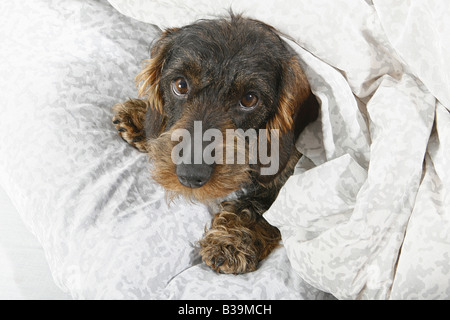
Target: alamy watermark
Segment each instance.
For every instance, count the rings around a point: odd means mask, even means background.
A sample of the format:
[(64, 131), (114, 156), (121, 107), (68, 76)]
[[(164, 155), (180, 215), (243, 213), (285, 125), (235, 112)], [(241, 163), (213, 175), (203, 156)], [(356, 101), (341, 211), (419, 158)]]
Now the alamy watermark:
[(185, 164), (247, 164), (252, 165), (261, 164), (261, 175), (275, 175), (279, 169), (279, 129), (270, 129), (270, 140), (266, 129), (260, 129), (258, 133), (256, 129), (249, 129), (245, 131), (241, 129), (227, 129), (225, 133), (225, 140), (221, 130), (212, 128), (203, 132), (202, 121), (194, 121), (194, 127), (193, 138), (189, 130), (183, 129), (178, 129), (174, 130), (171, 136), (171, 140), (175, 142), (179, 142), (172, 150), (171, 158), (176, 165)]

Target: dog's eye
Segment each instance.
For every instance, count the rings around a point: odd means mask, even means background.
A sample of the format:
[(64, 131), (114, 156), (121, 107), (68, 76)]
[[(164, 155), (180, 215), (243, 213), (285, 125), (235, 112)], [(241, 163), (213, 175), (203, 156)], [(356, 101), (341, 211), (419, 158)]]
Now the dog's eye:
[(187, 95), (189, 91), (189, 87), (187, 81), (183, 78), (178, 78), (172, 82), (172, 89), (175, 95), (176, 94), (178, 96), (183, 96)]
[(246, 109), (251, 108), (253, 108), (258, 104), (259, 100), (258, 96), (252, 93), (248, 93), (244, 95), (240, 101), (241, 108), (242, 107)]

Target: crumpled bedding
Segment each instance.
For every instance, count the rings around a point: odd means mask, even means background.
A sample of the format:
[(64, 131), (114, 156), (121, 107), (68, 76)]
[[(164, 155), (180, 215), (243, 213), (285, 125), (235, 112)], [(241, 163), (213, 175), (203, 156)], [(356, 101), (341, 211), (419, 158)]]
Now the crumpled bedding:
[(450, 148), (450, 38), (449, 5), (444, 1), (406, 1), (393, 3), (385, 0), (353, 1), (286, 1), (281, 4), (257, 1), (225, 1), (212, 5), (206, 1), (178, 2), (172, 7), (161, 1), (138, 5), (126, 0), (109, 0), (118, 10), (143, 21), (151, 21), (159, 26), (176, 27), (200, 18), (212, 17), (230, 8), (271, 24), (292, 38), (291, 44), (299, 53), (313, 90), (321, 102), (321, 120), (309, 127), (299, 140), (297, 146), (306, 157), (299, 163), (296, 173), (287, 183), (276, 202), (266, 215), (268, 221), (281, 229), (285, 248), (292, 266), (301, 277), (314, 286), (342, 299), (427, 299), (450, 298)]
[[(385, 0), (347, 1), (285, 1), (282, 5), (267, 1), (170, 1), (150, 1), (109, 0), (117, 10), (142, 22), (127, 18), (103, 1), (63, 1), (37, 0), (24, 3), (5, 2), (0, 5), (2, 50), (0, 54), (2, 117), (0, 155), (0, 182), (7, 191), (25, 222), (43, 246), (56, 283), (76, 299), (327, 299), (333, 296), (342, 299), (444, 299), (450, 297), (450, 151), (450, 61), (448, 6), (445, 1), (392, 3)], [(226, 13), (230, 7), (274, 26), (296, 41), (286, 40), (297, 50), (313, 90), (321, 102), (321, 118), (308, 127), (296, 145), (305, 156), (265, 217), (282, 231), (284, 245), (263, 262), (256, 272), (240, 276), (216, 274), (201, 263), (195, 244), (212, 217), (204, 206), (177, 202), (168, 207), (162, 189), (150, 180), (147, 159), (120, 140), (110, 122), (112, 104), (137, 95), (133, 82), (141, 61), (148, 57), (150, 45), (159, 32), (156, 27), (174, 27)]]

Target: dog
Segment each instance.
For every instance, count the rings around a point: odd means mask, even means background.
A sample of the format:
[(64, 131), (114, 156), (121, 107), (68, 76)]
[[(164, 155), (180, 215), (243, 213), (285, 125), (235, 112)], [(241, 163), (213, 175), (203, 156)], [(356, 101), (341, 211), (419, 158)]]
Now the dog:
[[(190, 200), (204, 203), (219, 202), (219, 208), (212, 221), (210, 228), (199, 242), (200, 254), (204, 263), (219, 273), (240, 274), (255, 271), (259, 263), (280, 245), (281, 236), (280, 231), (265, 220), (263, 215), (270, 207), (302, 156), (295, 147), (295, 142), (304, 128), (319, 116), (319, 104), (311, 89), (295, 53), (283, 39), (280, 32), (263, 22), (230, 13), (230, 17), (199, 21), (181, 28), (166, 29), (152, 47), (150, 59), (144, 62), (143, 70), (136, 77), (139, 99), (132, 99), (115, 105), (113, 123), (122, 138), (137, 149), (148, 154), (151, 162), (153, 179), (163, 187), (170, 200), (180, 196)], [(212, 128), (224, 133), (230, 130), (258, 130), (257, 137), (265, 136), (266, 142), (278, 140), (278, 151), (273, 148), (268, 152), (278, 157), (278, 169), (271, 174), (261, 174), (267, 165), (258, 160), (250, 164), (248, 155), (245, 163), (176, 163), (173, 159), (173, 151), (178, 142), (173, 136), (176, 130), (193, 134), (196, 123), (201, 123), (201, 134)], [(207, 147), (204, 142), (183, 151), (194, 155), (194, 149), (201, 152)], [(221, 148), (225, 148), (226, 143), (219, 141)], [(245, 148), (249, 154), (249, 145), (246, 141)]]

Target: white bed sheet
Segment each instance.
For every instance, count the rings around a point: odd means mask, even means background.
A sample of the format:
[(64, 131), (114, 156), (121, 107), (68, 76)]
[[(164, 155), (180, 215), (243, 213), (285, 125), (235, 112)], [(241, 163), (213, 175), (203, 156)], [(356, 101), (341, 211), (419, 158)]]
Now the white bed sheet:
[(71, 299), (71, 296), (65, 293), (57, 287), (54, 281), (45, 256), (44, 250), (37, 240), (26, 227), (4, 189), (0, 187), (0, 296), (0, 300), (64, 300)]

